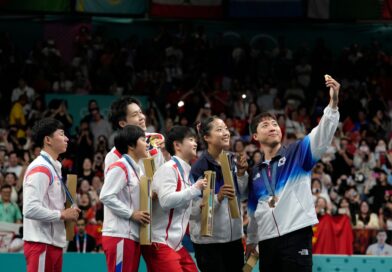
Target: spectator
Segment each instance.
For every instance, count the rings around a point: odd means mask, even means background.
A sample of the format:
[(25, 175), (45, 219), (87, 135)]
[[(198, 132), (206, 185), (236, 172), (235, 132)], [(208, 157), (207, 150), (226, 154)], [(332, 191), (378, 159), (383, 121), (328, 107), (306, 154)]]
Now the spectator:
[(89, 125), (89, 123), (85, 120), (81, 120), (79, 128), (78, 133), (76, 137), (77, 150), (76, 151), (76, 165), (78, 172), (81, 168), (82, 170), (83, 163), (85, 158), (90, 158), (94, 156), (94, 146), (93, 139), (94, 139), (93, 135), (90, 130)]
[[(248, 126), (250, 125), (254, 117), (260, 113), (259, 109), (256, 103), (254, 102), (250, 102), (249, 105), (248, 109), (248, 113), (247, 118)], [(248, 134), (249, 134), (249, 131), (245, 132)]]
[(95, 190), (98, 195), (99, 195), (103, 185), (103, 181), (101, 177), (99, 176), (94, 176), (92, 180), (92, 186), (94, 190)]
[(85, 219), (86, 219), (87, 223), (94, 222), (95, 220), (95, 210), (93, 206), (92, 207), (92, 203), (90, 195), (88, 192), (83, 192), (78, 195), (78, 207), (80, 208), (82, 217)]
[(96, 205), (99, 204), (99, 195), (101, 191), (103, 184), (103, 182), (100, 176), (94, 176), (92, 180), (92, 184), (90, 188), (90, 196), (92, 201), (92, 205)]
[(11, 186), (11, 202), (12, 202), (16, 203), (18, 199), (18, 188), (17, 190), (18, 184), (18, 179), (15, 173), (11, 172), (7, 172), (4, 177), (4, 184)]
[(15, 223), (16, 223), (20, 224), (22, 221), (22, 217), (21, 212), (18, 206), (13, 202), (11, 202), (11, 195), (12, 189), (10, 185), (6, 184), (1, 187), (0, 213), (0, 222)]
[(329, 197), (331, 201), (331, 214), (337, 214), (338, 212), (338, 205), (341, 198), (339, 195), (337, 190), (335, 189), (337, 188), (332, 187), (329, 191)]
[(9, 117), (9, 125), (11, 126), (15, 126), (17, 130), (16, 135), (18, 139), (26, 137), (25, 136), (25, 127), (27, 124), (27, 120), (26, 115), (24, 111), (24, 107), (27, 103), (27, 96), (23, 94), (19, 98), (13, 105), (10, 112)]
[(337, 146), (337, 151), (335, 154), (335, 159), (331, 161), (331, 162), (333, 169), (332, 179), (335, 180), (339, 177), (344, 174), (348, 175), (351, 174), (351, 167), (353, 164), (353, 155), (349, 152), (348, 151), (348, 147), (349, 141), (346, 137), (340, 140), (340, 145)]
[(10, 152), (9, 155), (8, 163), (8, 167), (6, 168), (6, 172), (10, 172), (15, 173), (15, 174), (18, 179), (20, 175), (22, 170), (22, 166), (19, 163), (19, 159), (17, 153), (18, 152)]
[(327, 201), (328, 205), (330, 205), (330, 201), (331, 202), (328, 195), (324, 191), (323, 193), (322, 185), (321, 181), (317, 178), (312, 178), (311, 183), (311, 187), (314, 203), (316, 203), (317, 199), (321, 197)]
[(79, 173), (78, 177), (83, 180), (87, 180), (88, 184), (90, 185), (92, 181), (92, 179), (95, 175), (95, 173), (92, 168), (93, 167), (92, 162), (90, 158), (85, 158), (83, 162), (82, 169), (83, 170)]
[(73, 124), (73, 119), (69, 112), (68, 111), (68, 105), (66, 100), (59, 100), (58, 103), (59, 103), (57, 107), (54, 109), (49, 117), (52, 117), (60, 121), (64, 126), (64, 130), (67, 136), (70, 136), (70, 130)]
[(326, 199), (323, 197), (318, 196), (315, 202), (315, 208), (317, 216), (320, 217), (326, 214), (331, 214), (331, 211), (328, 204)]
[(392, 186), (388, 184), (386, 171), (380, 169), (374, 174), (376, 178), (376, 184), (372, 188), (369, 182), (365, 185), (364, 193), (369, 197), (373, 197), (373, 201), (372, 210), (373, 212), (378, 213), (378, 212), (381, 207), (385, 202), (385, 198), (386, 192), (390, 191), (392, 190)]
[(83, 253), (95, 251), (96, 247), (96, 243), (95, 238), (86, 233), (86, 220), (82, 217), (77, 220), (77, 232), (75, 235), (73, 240), (69, 242), (67, 250), (67, 252), (74, 252)]
[(377, 165), (377, 167), (383, 168), (385, 166), (390, 162), (388, 162), (387, 153), (387, 146), (385, 140), (381, 139), (379, 139), (375, 148), (374, 154)]
[(285, 133), (288, 135), (292, 136), (296, 139), (301, 139), (305, 136), (306, 132), (304, 124), (299, 122), (298, 119), (298, 112), (295, 110), (293, 110), (286, 119), (285, 128), (286, 128)]
[(339, 201), (337, 213), (339, 215), (347, 215), (350, 219), (352, 218), (350, 208), (350, 204), (348, 199), (347, 198), (343, 198)]
[(371, 175), (373, 172), (373, 170), (376, 166), (376, 162), (374, 154), (370, 149), (368, 145), (366, 140), (361, 140), (359, 147), (355, 152), (354, 155), (353, 164), (356, 170), (361, 173), (365, 175), (365, 179), (372, 179)]
[(0, 129), (0, 150), (7, 152), (10, 152), (12, 150), (12, 146), (8, 141), (8, 133), (5, 129), (1, 128)]
[(102, 135), (108, 139), (112, 133), (112, 129), (110, 123), (104, 119), (102, 117), (98, 106), (90, 108), (90, 112), (92, 117), (92, 119), (90, 123), (90, 128), (92, 133), (94, 137), (94, 142), (95, 146), (97, 146), (99, 142), (98, 138)]
[(387, 191), (385, 197), (387, 201), (386, 204), (383, 205), (379, 212), (380, 223), (380, 227), (387, 230), (390, 234), (392, 231), (392, 193), (391, 191)]
[(19, 229), (19, 233), (16, 235), (15, 235), (8, 248), (8, 252), (21, 253), (25, 252), (24, 251), (23, 231), (23, 229), (22, 225)]
[(380, 230), (377, 235), (377, 243), (371, 244), (368, 248), (366, 252), (367, 255), (382, 256), (392, 256), (392, 246), (387, 244), (386, 243), (387, 238), (387, 234), (384, 230)]
[(359, 208), (359, 212), (355, 214), (355, 223), (353, 224), (353, 228), (361, 228), (374, 229), (378, 229), (380, 228), (379, 219), (377, 214), (371, 212), (369, 205), (367, 201), (362, 201), (360, 204)]
[(263, 156), (261, 151), (260, 150), (256, 150), (252, 153), (251, 160), (249, 166), (252, 167), (256, 165), (261, 162), (262, 156)]
[[(329, 174), (325, 173), (325, 166), (323, 163), (319, 162), (314, 167), (312, 171), (312, 178), (314, 178), (319, 179), (319, 180), (321, 183), (321, 187), (322, 191), (321, 192), (326, 195), (328, 194), (328, 190), (331, 188), (332, 184), (333, 186), (331, 178)], [(326, 198), (329, 202), (329, 198), (327, 197)]]
[(105, 135), (100, 135), (98, 138), (98, 142), (96, 146), (95, 151), (96, 153), (100, 153), (106, 155), (106, 154), (109, 150), (109, 146), (107, 137), (103, 136)]
[(389, 119), (381, 109), (378, 109), (376, 113), (373, 117), (370, 124), (370, 129), (374, 134), (377, 139), (381, 138), (385, 138), (390, 131), (391, 128)]
[(39, 96), (35, 98), (32, 104), (32, 108), (28, 116), (28, 124), (32, 126), (35, 122), (45, 117), (45, 104), (44, 99), (40, 96)]
[(99, 107), (97, 101), (95, 99), (91, 99), (90, 101), (89, 99), (88, 106), (88, 111), (89, 113), (85, 116), (84, 117), (81, 122), (86, 121), (89, 123), (93, 120), (93, 114), (92, 116), (93, 111)]
[[(28, 86), (24, 78), (20, 78), (18, 81), (18, 87), (14, 88), (11, 95), (11, 102), (14, 103), (19, 100), (22, 95), (26, 95), (27, 99), (26, 99), (28, 103), (25, 104), (27, 105), (31, 105), (35, 97), (35, 93), (34, 89)], [(28, 113), (28, 109), (30, 108), (27, 108), (27, 112), (25, 109), (25, 113)]]
[(104, 174), (105, 165), (104, 164), (104, 154), (100, 153), (102, 152), (98, 152), (94, 155), (94, 159), (92, 168), (96, 175), (102, 178), (103, 178)]

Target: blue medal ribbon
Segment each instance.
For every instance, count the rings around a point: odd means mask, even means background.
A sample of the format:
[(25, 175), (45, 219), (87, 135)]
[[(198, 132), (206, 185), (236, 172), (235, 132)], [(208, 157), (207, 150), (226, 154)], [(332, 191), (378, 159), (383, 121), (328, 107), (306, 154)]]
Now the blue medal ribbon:
[[(186, 182), (184, 176), (184, 171), (178, 159), (173, 156), (171, 159), (172, 159), (177, 166), (178, 169), (180, 173), (181, 177), (184, 182)], [(189, 175), (189, 177), (191, 184), (194, 184), (194, 179), (192, 175)]]
[(72, 206), (74, 205), (74, 201), (69, 190), (63, 180), (62, 176), (58, 174), (55, 167), (52, 163), (51, 161), (46, 155), (40, 154), (50, 165), (53, 169), (56, 174), (56, 175), (60, 181), (64, 190), (66, 194), (67, 199), (68, 199)]
[(131, 160), (128, 156), (129, 155), (124, 154), (123, 156), (129, 165), (130, 165), (136, 176), (140, 183), (140, 179), (138, 174)]
[(262, 169), (261, 172), (265, 186), (270, 196), (275, 196), (276, 179), (277, 163), (272, 163), (272, 161), (269, 163), (272, 164), (272, 171), (271, 178), (268, 178), (267, 171), (267, 169)]

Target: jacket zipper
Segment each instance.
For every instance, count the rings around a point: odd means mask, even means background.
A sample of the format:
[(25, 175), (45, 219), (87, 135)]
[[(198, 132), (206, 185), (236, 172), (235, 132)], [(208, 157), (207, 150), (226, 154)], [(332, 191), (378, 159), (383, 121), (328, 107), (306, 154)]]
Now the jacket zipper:
[[(271, 166), (272, 160), (268, 165), (268, 169), (267, 174), (268, 172), (268, 177), (270, 180), (268, 181), (272, 183), (272, 177), (273, 179), (271, 172)], [(280, 234), (278, 226), (273, 210), (270, 212), (272, 212), (273, 220), (274, 218), (274, 223), (276, 227), (279, 237), (280, 235)], [(275, 189), (274, 187), (273, 190)]]
[(229, 201), (227, 199), (227, 204), (229, 217), (230, 227), (230, 241), (232, 241), (232, 231), (233, 233), (232, 228), (232, 220), (231, 216), (230, 211)]
[[(186, 213), (186, 209), (185, 208), (182, 215), (181, 228), (181, 232), (182, 230), (181, 234), (182, 232), (181, 238), (175, 249), (175, 251), (182, 242), (185, 232), (183, 230), (183, 221)], [(186, 186), (188, 185), (184, 182), (186, 181), (183, 181), (184, 186), (184, 190), (191, 187), (189, 186), (191, 185)], [(189, 220), (188, 223), (189, 225)], [(189, 209), (189, 206), (188, 207)]]
[(279, 236), (281, 236), (279, 230), (276, 220), (274, 214), (273, 209), (272, 212), (271, 210), (272, 214), (276, 228)]
[(176, 250), (178, 247), (182, 242), (185, 232), (183, 230), (183, 222), (185, 215), (186, 212), (184, 211), (182, 216), (181, 227), (182, 234), (180, 239), (179, 242), (175, 248)]

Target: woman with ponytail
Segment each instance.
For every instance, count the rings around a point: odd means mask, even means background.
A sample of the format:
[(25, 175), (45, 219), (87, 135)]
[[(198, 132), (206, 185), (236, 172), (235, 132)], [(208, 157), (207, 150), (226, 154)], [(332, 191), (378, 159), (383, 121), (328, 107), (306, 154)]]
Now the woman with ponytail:
[(192, 165), (191, 174), (194, 180), (197, 180), (204, 175), (204, 171), (210, 170), (216, 172), (216, 181), (214, 203), (213, 235), (210, 237), (200, 236), (201, 222), (201, 198), (193, 201), (192, 213), (190, 223), (191, 238), (194, 246), (196, 259), (198, 267), (202, 272), (209, 271), (221, 272), (236, 271), (241, 271), (244, 264), (244, 250), (241, 238), (243, 234), (242, 229), (242, 217), (236, 218), (231, 218), (228, 200), (237, 196), (237, 200), (240, 201), (242, 197), (246, 195), (248, 180), (248, 175), (246, 171), (248, 166), (245, 155), (234, 156), (233, 153), (229, 155), (235, 186), (225, 185), (223, 179), (222, 171), (219, 160), (219, 156), (222, 151), (230, 149), (230, 133), (224, 121), (214, 115), (201, 121), (197, 126), (200, 138), (204, 143), (206, 148), (198, 160)]

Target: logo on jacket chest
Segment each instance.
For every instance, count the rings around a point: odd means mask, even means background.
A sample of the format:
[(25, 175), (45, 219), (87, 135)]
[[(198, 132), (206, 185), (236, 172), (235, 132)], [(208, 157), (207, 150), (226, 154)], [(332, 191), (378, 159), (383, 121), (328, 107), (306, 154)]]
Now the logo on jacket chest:
[(283, 157), (279, 159), (278, 163), (278, 167), (280, 167), (284, 165), (286, 161), (286, 157)]

